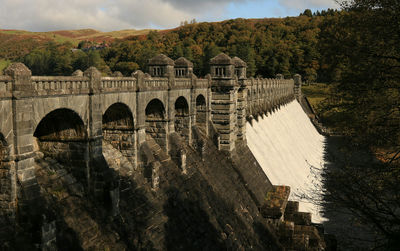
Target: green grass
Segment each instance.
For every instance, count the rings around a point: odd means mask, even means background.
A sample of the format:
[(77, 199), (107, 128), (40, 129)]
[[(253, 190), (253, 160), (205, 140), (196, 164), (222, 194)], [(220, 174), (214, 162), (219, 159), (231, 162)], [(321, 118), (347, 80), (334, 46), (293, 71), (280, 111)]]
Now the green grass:
[(72, 43), (75, 46), (77, 46), (79, 43), (80, 42), (75, 39), (70, 38), (62, 36), (56, 35), (51, 35), (48, 37), (52, 39), (57, 43), (62, 44), (68, 42)]
[(321, 83), (317, 83), (315, 84), (307, 85), (303, 85), (302, 88), (302, 92), (308, 99), (310, 103), (314, 110), (318, 113), (320, 112), (320, 104), (327, 98), (328, 98), (331, 91), (331, 89), (328, 84)]
[(11, 61), (3, 59), (0, 59), (0, 76), (1, 74), (1, 73), (3, 70), (4, 69), (8, 67), (8, 66), (11, 62)]
[(341, 128), (340, 121), (351, 121), (351, 118), (346, 117), (346, 113), (344, 113), (339, 107), (333, 108), (329, 105), (339, 105), (337, 104), (333, 104), (330, 96), (333, 90), (333, 87), (329, 85), (321, 83), (315, 84), (302, 86), (302, 91), (304, 95), (308, 98), (310, 104), (318, 116), (323, 125), (331, 131), (334, 132), (340, 132)]
[(8, 34), (25, 34), (26, 32), (27, 31), (17, 30), (2, 30), (1, 33)]

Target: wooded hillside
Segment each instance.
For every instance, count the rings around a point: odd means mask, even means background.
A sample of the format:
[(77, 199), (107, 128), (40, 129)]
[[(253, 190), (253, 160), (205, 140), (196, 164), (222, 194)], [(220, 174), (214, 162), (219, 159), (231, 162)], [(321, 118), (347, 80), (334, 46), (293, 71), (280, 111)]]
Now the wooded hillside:
[[(7, 50), (6, 54), (0, 52), (0, 56), (9, 59), (21, 61), (31, 68), (34, 75), (67, 75), (77, 69), (85, 70), (89, 66), (96, 66), (105, 74), (109, 74), (114, 71), (120, 71), (125, 75), (129, 75), (137, 69), (147, 70), (147, 59), (158, 53), (163, 53), (174, 59), (183, 56), (194, 62), (195, 75), (202, 76), (207, 74), (209, 70), (208, 62), (213, 57), (221, 52), (242, 58), (248, 65), (248, 76), (273, 77), (280, 72), (288, 77), (296, 73), (301, 74), (306, 81), (315, 81), (323, 78), (322, 74), (324, 67), (320, 61), (320, 54), (318, 46), (319, 27), (322, 21), (328, 16), (341, 14), (332, 10), (312, 14), (308, 10), (296, 17), (261, 19), (237, 19), (211, 23), (186, 23), (175, 29), (163, 31), (152, 31), (120, 39), (116, 38), (111, 41), (99, 43), (92, 40), (83, 40), (78, 44), (72, 41), (49, 40), (45, 43), (34, 39), (13, 43), (13, 49), (8, 50), (6, 45), (3, 50)], [(67, 35), (71, 39), (76, 39), (76, 35), (72, 36), (67, 31), (53, 32), (55, 36)], [(77, 47), (84, 50), (72, 50)], [(86, 36), (79, 35), (79, 39)]]

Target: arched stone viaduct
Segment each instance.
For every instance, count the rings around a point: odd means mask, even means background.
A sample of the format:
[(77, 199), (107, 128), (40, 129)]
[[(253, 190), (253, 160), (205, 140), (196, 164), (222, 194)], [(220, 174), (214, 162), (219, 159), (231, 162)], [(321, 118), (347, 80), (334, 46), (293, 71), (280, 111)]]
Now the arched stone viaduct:
[[(72, 76), (32, 76), (30, 70), (21, 63), (12, 64), (0, 78), (0, 179), (1, 183), (0, 198), (0, 210), (12, 218), (15, 209), (17, 198), (17, 183), (21, 185), (26, 197), (37, 192), (34, 169), (34, 159), (39, 151), (56, 158), (71, 162), (82, 167), (74, 173), (89, 183), (97, 174), (96, 160), (102, 157), (102, 140), (107, 141), (129, 158), (135, 167), (142, 165), (137, 151), (148, 136), (152, 137), (168, 153), (168, 135), (173, 132), (177, 132), (190, 143), (192, 139), (191, 128), (195, 124), (204, 128), (207, 133), (215, 132), (218, 136), (216, 142), (221, 150), (231, 151), (237, 142), (245, 142), (245, 127), (246, 117), (255, 116), (270, 111), (280, 105), (293, 99), (297, 91), (294, 79), (286, 80), (281, 76), (275, 79), (246, 79), (246, 64), (238, 58), (231, 58), (223, 53), (211, 60), (211, 73), (202, 80), (193, 75), (193, 64), (183, 58), (174, 61), (163, 55), (158, 55), (149, 61), (149, 74), (137, 71), (130, 77), (115, 76), (106, 78), (95, 68), (89, 68), (83, 73), (78, 71)], [(90, 187), (95, 192), (101, 185), (94, 183)]]

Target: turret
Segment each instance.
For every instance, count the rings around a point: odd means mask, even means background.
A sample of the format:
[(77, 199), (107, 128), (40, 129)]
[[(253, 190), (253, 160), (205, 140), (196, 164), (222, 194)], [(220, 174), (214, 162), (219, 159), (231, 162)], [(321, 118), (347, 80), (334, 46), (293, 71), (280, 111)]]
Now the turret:
[(163, 54), (159, 54), (148, 61), (149, 72), (152, 77), (164, 77), (171, 76), (171, 74), (174, 74), (174, 61), (170, 58)]
[(233, 79), (234, 77), (235, 70), (234, 61), (227, 55), (223, 53), (221, 53), (215, 57), (210, 60), (210, 65), (211, 77), (214, 79)]
[(175, 65), (175, 77), (182, 78), (186, 78), (190, 77), (193, 72), (193, 63), (183, 57), (181, 57), (174, 61)]
[(247, 64), (241, 59), (239, 57), (235, 57), (233, 58), (232, 58), (235, 68), (235, 74), (238, 78), (239, 80), (244, 79), (246, 79)]

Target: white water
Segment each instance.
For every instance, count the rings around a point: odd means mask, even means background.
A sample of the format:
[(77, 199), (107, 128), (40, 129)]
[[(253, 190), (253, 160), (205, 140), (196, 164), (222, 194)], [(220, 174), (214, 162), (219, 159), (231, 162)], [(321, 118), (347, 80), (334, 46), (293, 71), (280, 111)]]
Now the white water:
[(310, 196), (315, 196), (315, 186), (320, 186), (320, 177), (315, 175), (315, 171), (311, 172), (311, 166), (322, 170), (324, 162), (323, 158), (324, 152), (324, 137), (319, 134), (301, 107), (299, 103), (295, 100), (276, 111), (261, 118), (257, 121), (253, 119), (252, 124), (247, 123), (246, 128), (247, 141), (250, 149), (265, 173), (273, 185), (285, 185), (291, 187), (291, 194), (289, 199), (293, 200), (300, 201), (300, 212), (312, 212), (312, 221), (318, 223), (325, 220), (320, 214), (319, 207), (302, 199), (297, 195), (306, 194)]

